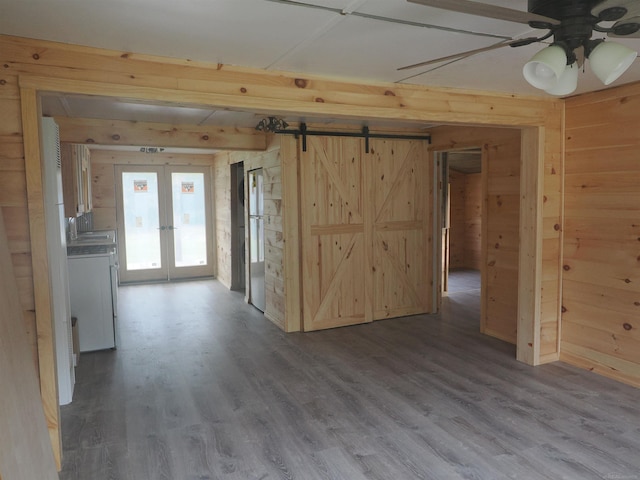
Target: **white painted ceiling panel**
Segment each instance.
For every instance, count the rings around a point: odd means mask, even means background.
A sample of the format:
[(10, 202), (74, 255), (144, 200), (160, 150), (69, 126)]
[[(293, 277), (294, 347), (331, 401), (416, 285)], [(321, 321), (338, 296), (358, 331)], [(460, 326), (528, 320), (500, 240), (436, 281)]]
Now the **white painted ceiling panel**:
[[(405, 77), (410, 73), (397, 71), (398, 67), (428, 59), (457, 53), (467, 45), (468, 35), (457, 33), (437, 31), (419, 28), (410, 28), (395, 23), (375, 22), (375, 29), (371, 20), (348, 16), (325, 34), (303, 48), (282, 59), (273, 67), (280, 70), (303, 71), (320, 71), (333, 75), (339, 75), (355, 78), (363, 76), (392, 82)], [(474, 41), (477, 48), (497, 43), (495, 39), (475, 37)]]

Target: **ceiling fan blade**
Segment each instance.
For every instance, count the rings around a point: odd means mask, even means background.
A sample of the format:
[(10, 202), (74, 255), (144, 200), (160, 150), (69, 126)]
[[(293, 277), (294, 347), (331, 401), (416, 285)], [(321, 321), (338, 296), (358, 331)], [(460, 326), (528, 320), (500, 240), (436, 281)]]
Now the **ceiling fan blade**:
[(539, 38), (535, 37), (528, 37), (526, 38), (511, 40), (504, 40), (495, 44), (477, 49), (466, 51), (451, 55), (430, 60), (402, 67), (396, 69), (399, 71), (406, 70), (438, 63), (446, 62), (452, 60), (466, 58), (476, 54), (493, 50), (506, 46), (516, 47), (528, 45), (545, 39), (546, 37)]
[(469, 56), (503, 47), (509, 45), (510, 41), (504, 41), (491, 45), (490, 46), (463, 52), (418, 63), (406, 66), (401, 67), (396, 70), (400, 71), (407, 70), (437, 63), (445, 62), (451, 60), (461, 57)]
[(640, 3), (636, 0), (603, 0), (596, 5), (591, 11), (591, 14), (597, 18), (603, 11), (613, 8), (621, 7), (627, 10), (626, 14), (617, 20), (622, 20), (640, 15)]
[(622, 20), (615, 23), (611, 31), (606, 34), (610, 37), (621, 38), (640, 38), (640, 16), (635, 16), (631, 17), (626, 17)]
[(479, 16), (518, 23), (527, 24), (532, 21), (548, 23), (552, 25), (560, 24), (558, 20), (544, 16), (503, 7), (491, 5), (469, 0), (406, 0), (412, 3), (442, 9)]

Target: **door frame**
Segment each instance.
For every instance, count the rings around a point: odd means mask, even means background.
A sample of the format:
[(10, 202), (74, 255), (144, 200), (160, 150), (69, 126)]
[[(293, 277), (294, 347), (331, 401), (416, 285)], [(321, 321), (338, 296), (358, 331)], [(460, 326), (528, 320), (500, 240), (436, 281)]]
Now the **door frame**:
[[(245, 228), (245, 251), (246, 255), (245, 259), (246, 271), (246, 295), (248, 302), (264, 313), (264, 309), (266, 309), (266, 285), (263, 280), (263, 295), (265, 304), (262, 308), (254, 303), (254, 291), (252, 279), (251, 242), (252, 235), (251, 224), (251, 210), (250, 179), (253, 172), (260, 171), (263, 183), (263, 206), (264, 204), (264, 171), (263, 166), (244, 171), (245, 188), (244, 192), (245, 196), (245, 215), (246, 219)], [(266, 245), (264, 235), (264, 209), (262, 218), (263, 222), (263, 240), (259, 248), (261, 248), (264, 257)], [(266, 272), (266, 261), (263, 259), (263, 277)]]
[[(211, 187), (210, 168), (203, 166), (179, 165), (143, 165), (121, 164), (115, 166), (116, 209), (118, 238), (118, 253), (120, 268), (119, 277), (121, 283), (151, 282), (206, 277), (214, 276), (213, 233)], [(175, 172), (187, 172), (204, 173), (204, 195), (206, 223), (206, 234), (207, 264), (203, 266), (187, 267), (176, 267), (174, 253), (174, 235), (169, 235), (167, 231), (161, 232), (160, 236), (161, 254), (161, 261), (165, 263), (161, 268), (141, 270), (127, 272), (126, 265), (125, 230), (123, 210), (122, 172), (156, 172), (158, 176), (158, 195), (160, 223), (173, 223), (173, 211), (171, 174)]]
[[(230, 171), (230, 186), (231, 194), (230, 199), (231, 217), (231, 261), (232, 265), (231, 272), (231, 290), (246, 291), (246, 248), (242, 248), (246, 245), (246, 231), (247, 227), (245, 219), (246, 214), (245, 183), (245, 175), (244, 162), (237, 162), (229, 165)], [(242, 195), (240, 195), (240, 187), (242, 184)], [(240, 208), (243, 212), (240, 216)], [(239, 224), (242, 217), (242, 225)], [(245, 258), (244, 262), (241, 260)]]
[[(481, 323), (486, 318), (486, 298), (487, 272), (485, 258), (487, 251), (486, 245), (487, 231), (487, 207), (486, 203), (487, 189), (487, 154), (485, 148), (470, 146), (466, 146), (463, 148), (433, 151), (433, 157), (434, 193), (433, 198), (436, 214), (433, 219), (434, 255), (437, 259), (434, 263), (434, 277), (438, 283), (433, 290), (434, 298), (434, 304), (440, 312), (444, 294), (446, 291), (444, 282), (448, 283), (450, 264), (449, 260), (445, 262), (443, 253), (445, 248), (444, 242), (450, 240), (450, 212), (451, 194), (449, 176), (449, 166), (446, 154), (450, 152), (454, 152), (479, 149), (481, 153), (481, 210), (481, 247), (482, 261), (480, 271), (481, 280), (480, 295), (481, 303), (480, 307)], [(445, 220), (442, 216), (447, 216), (447, 236), (443, 235)], [(445, 187), (447, 191), (447, 204), (445, 206)], [(450, 255), (450, 247), (446, 245), (447, 255)]]
[[(530, 102), (531, 108), (513, 108), (498, 96), (481, 97), (464, 92), (429, 90), (432, 101), (417, 101), (408, 108), (403, 104), (395, 107), (385, 105), (364, 107), (346, 96), (343, 102), (320, 102), (315, 95), (307, 95), (308, 99), (290, 97), (284, 102), (282, 96), (264, 91), (258, 96), (248, 96), (240, 89), (229, 89), (224, 95), (219, 91), (227, 86), (222, 81), (218, 91), (212, 87), (204, 92), (186, 88), (163, 88), (142, 84), (137, 80), (130, 84), (43, 75), (21, 74), (18, 79), (30, 237), (29, 244), (33, 269), (32, 275), (40, 386), (50, 437), (58, 465), (61, 455), (60, 424), (55, 385), (55, 348), (51, 325), (52, 317), (52, 303), (49, 280), (49, 259), (45, 248), (46, 242), (39, 119), (41, 115), (39, 96), (47, 92), (104, 96), (151, 102), (215, 106), (225, 108), (250, 110), (267, 114), (292, 114), (369, 120), (441, 122), (457, 125), (487, 125), (520, 128), (522, 137), (521, 210), (525, 219), (520, 226), (521, 237), (518, 328), (518, 359), (532, 366), (558, 359), (558, 352), (541, 358), (540, 349), (541, 337), (543, 226), (543, 196), (545, 177), (545, 158), (555, 152), (563, 156), (561, 140), (547, 141), (546, 128), (556, 128), (556, 123), (550, 114), (555, 105)], [(296, 251), (286, 254), (288, 271), (287, 286), (299, 282), (300, 271), (295, 260)], [(287, 145), (283, 162), (283, 177), (297, 172), (298, 168), (290, 155), (294, 149)], [(558, 330), (560, 323), (560, 288), (553, 295), (558, 307), (554, 313)], [(309, 86), (308, 80), (293, 81), (294, 77), (288, 76), (297, 89)], [(416, 91), (411, 86), (395, 85), (402, 96), (406, 87), (408, 95)], [(285, 187), (291, 205), (299, 206), (294, 193)], [(561, 261), (553, 267), (561, 279)], [(298, 226), (296, 221), (291, 221), (287, 229)], [(291, 228), (290, 232), (295, 235), (297, 228)], [(444, 109), (440, 108), (441, 103), (449, 106)], [(234, 85), (241, 81), (234, 77)], [(289, 245), (298, 245), (294, 239)], [(391, 89), (389, 95), (397, 96)], [(239, 76), (250, 74), (237, 72)]]

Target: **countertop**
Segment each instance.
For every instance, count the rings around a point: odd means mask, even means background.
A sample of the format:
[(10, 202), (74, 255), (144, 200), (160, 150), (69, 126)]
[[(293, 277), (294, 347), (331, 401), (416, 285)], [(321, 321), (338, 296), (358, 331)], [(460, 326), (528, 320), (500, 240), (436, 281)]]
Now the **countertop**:
[(116, 246), (115, 231), (111, 230), (98, 231), (78, 233), (77, 239), (71, 240), (67, 243), (67, 256), (105, 255), (114, 254), (116, 250)]

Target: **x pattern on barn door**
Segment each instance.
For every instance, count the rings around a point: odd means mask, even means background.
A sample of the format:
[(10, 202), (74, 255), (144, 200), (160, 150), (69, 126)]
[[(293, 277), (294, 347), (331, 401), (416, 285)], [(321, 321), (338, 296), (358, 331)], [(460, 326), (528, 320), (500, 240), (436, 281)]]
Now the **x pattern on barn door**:
[(370, 153), (365, 153), (364, 141), (360, 139), (336, 137), (310, 137), (306, 149), (301, 155), (301, 182), (303, 277), (303, 317), (305, 331), (362, 323), (377, 319), (427, 312), (431, 310), (430, 257), (431, 248), (429, 232), (431, 225), (429, 203), (430, 179), (426, 142), (399, 140), (371, 140)]
[(372, 189), (372, 202), (370, 210), (373, 217), (372, 226), (373, 230), (374, 302), (374, 319), (389, 318), (426, 312), (430, 311), (431, 287), (430, 277), (431, 267), (431, 249), (430, 238), (431, 220), (429, 202), (431, 195), (431, 186), (427, 147), (426, 142), (377, 140), (371, 147), (372, 158), (366, 160), (370, 163), (369, 183)]

